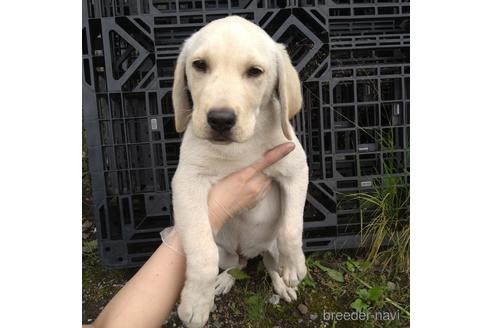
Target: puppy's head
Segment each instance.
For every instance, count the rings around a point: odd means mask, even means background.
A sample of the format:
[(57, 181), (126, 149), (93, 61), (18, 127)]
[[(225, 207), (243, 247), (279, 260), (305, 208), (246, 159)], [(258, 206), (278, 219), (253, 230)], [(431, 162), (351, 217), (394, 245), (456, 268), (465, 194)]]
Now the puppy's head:
[(292, 139), (288, 120), (300, 110), (302, 101), (299, 78), (283, 45), (276, 43), (258, 26), (240, 17), (232, 16), (211, 22), (185, 41), (177, 61), (174, 78), (173, 91), (173, 103), (177, 132), (184, 132), (190, 120), (194, 134), (200, 138), (207, 139), (215, 143), (245, 142), (254, 134), (256, 119), (262, 106), (271, 101), (272, 97), (277, 97), (281, 106), (281, 125), (287, 139)]

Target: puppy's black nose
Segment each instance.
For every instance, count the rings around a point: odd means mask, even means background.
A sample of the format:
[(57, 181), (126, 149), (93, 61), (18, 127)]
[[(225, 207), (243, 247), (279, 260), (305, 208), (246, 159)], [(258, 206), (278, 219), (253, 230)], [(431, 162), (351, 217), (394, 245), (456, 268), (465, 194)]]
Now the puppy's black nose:
[(226, 108), (222, 108), (218, 109), (211, 109), (207, 115), (207, 119), (208, 123), (212, 129), (218, 132), (226, 132), (230, 130), (234, 126), (236, 122), (236, 116), (232, 109)]

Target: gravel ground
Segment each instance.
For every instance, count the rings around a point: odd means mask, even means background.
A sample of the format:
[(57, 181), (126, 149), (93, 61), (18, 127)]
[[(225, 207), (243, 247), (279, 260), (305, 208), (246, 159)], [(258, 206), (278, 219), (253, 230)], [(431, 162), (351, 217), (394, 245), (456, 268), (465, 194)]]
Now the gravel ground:
[[(250, 278), (238, 281), (228, 294), (216, 298), (215, 305), (206, 327), (275, 327), (279, 328), (306, 327), (409, 327), (409, 320), (400, 313), (398, 320), (355, 320), (341, 320), (335, 323), (326, 318), (326, 312), (355, 312), (351, 305), (357, 297), (358, 290), (363, 286), (349, 274), (343, 275), (343, 283), (334, 280), (321, 269), (310, 267), (311, 284), (303, 286), (300, 290), (298, 300), (289, 304), (280, 299), (274, 294), (268, 277), (259, 259), (251, 260), (245, 272)], [(100, 265), (95, 242), (85, 241), (83, 260), (83, 297), (82, 301), (83, 323), (91, 323), (105, 305), (136, 271), (120, 269), (106, 269)], [(386, 294), (407, 309), (409, 300), (408, 289), (408, 274), (397, 274), (372, 270), (362, 277), (374, 285), (391, 280), (396, 282), (397, 290)], [(317, 253), (311, 256), (309, 262), (316, 258), (340, 272), (345, 262), (346, 254)], [(183, 327), (175, 308), (162, 327)], [(384, 302), (372, 310), (385, 311), (393, 313), (399, 310), (390, 304)]]

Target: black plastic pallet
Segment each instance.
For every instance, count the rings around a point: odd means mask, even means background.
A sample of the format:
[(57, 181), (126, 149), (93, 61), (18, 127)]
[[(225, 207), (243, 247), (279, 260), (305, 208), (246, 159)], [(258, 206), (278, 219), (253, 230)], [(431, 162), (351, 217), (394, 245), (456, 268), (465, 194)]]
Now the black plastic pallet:
[[(398, 175), (409, 181), (410, 74), (409, 57), (409, 2), (398, 0), (297, 0), (285, 1), (199, 0), (195, 1), (167, 0), (88, 0), (83, 2), (83, 96), (84, 118), (89, 150), (89, 164), (93, 187), (94, 208), (102, 261), (107, 266), (137, 266), (142, 264), (160, 243), (159, 231), (173, 223), (170, 183), (178, 162), (181, 136), (175, 132), (171, 95), (174, 67), (181, 43), (192, 34), (210, 21), (233, 14), (242, 16), (261, 26), (276, 40), (285, 44), (302, 80), (304, 103), (303, 111), (293, 119), (296, 132), (307, 153), (310, 170), (310, 182), (305, 211), (304, 248), (308, 251), (358, 246), (360, 227), (358, 202), (339, 203), (347, 194), (362, 190), (369, 190), (385, 175)], [(380, 142), (381, 136), (393, 138), (394, 147), (388, 149)], [(384, 172), (383, 161), (394, 162), (394, 172)]]

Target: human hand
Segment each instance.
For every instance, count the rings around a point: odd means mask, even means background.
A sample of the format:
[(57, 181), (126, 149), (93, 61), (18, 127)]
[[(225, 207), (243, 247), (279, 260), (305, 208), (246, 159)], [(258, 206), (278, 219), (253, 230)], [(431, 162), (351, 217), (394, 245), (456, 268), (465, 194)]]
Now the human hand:
[(295, 145), (289, 142), (276, 146), (265, 153), (261, 159), (241, 170), (231, 174), (222, 179), (212, 186), (208, 194), (209, 220), (213, 230), (216, 234), (227, 219), (231, 218), (245, 210), (254, 208), (259, 201), (266, 195), (271, 188), (271, 179), (262, 173), (263, 170), (275, 163), (284, 157), (294, 149)]

